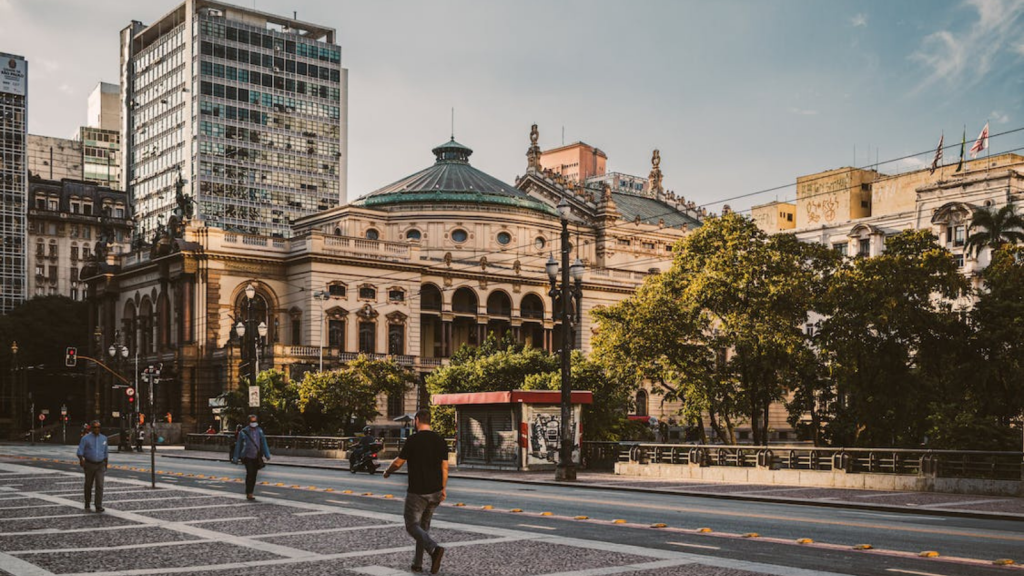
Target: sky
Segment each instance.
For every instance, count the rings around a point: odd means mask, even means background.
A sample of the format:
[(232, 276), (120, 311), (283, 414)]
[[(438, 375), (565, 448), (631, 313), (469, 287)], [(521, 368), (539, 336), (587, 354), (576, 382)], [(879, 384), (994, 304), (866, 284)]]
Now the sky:
[[(455, 111), (455, 139), (474, 149), (473, 165), (509, 183), (525, 171), (530, 124), (539, 124), (541, 148), (569, 143), (582, 140), (607, 152), (609, 170), (647, 176), (652, 150), (660, 148), (665, 187), (716, 212), (727, 198), (734, 210), (794, 196), (794, 187), (754, 195), (764, 189), (794, 184), (797, 176), (844, 166), (881, 163), (880, 171), (891, 174), (928, 165), (940, 134), (945, 133), (947, 146), (957, 145), (965, 128), (969, 146), (987, 120), (992, 134), (1024, 127), (1024, 0), (901, 0), (825, 2), (817, 0), (647, 0), (643, 2), (599, 0), (430, 0), (236, 0), (243, 5), (336, 28), (349, 78), (349, 201), (432, 164), (430, 149), (450, 138), (452, 107)], [(0, 0), (0, 51), (24, 55), (30, 60), (30, 133), (68, 137), (85, 121), (87, 96), (98, 81), (118, 82), (118, 32), (133, 19), (149, 24), (178, 4), (171, 0)], [(991, 138), (991, 154), (1024, 147), (1024, 131)], [(944, 155), (955, 163), (958, 150), (949, 148)], [(920, 155), (897, 162), (886, 161), (913, 154)]]

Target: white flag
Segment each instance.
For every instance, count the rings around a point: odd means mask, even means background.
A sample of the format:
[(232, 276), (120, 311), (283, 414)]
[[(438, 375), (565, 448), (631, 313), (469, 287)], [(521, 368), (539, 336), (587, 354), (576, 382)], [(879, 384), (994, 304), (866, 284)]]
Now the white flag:
[(975, 159), (980, 152), (989, 148), (989, 125), (987, 122), (978, 138), (970, 150), (971, 158)]

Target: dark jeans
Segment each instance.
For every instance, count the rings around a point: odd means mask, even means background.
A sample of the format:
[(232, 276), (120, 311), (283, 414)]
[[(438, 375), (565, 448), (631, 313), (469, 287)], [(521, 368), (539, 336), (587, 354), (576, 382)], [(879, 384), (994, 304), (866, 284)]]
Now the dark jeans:
[(84, 488), (84, 502), (87, 507), (92, 499), (93, 486), (95, 485), (95, 509), (102, 509), (102, 503), (106, 465), (102, 462), (96, 463), (85, 461), (84, 466), (85, 479)]
[(429, 494), (416, 494), (411, 492), (406, 495), (404, 510), (405, 529), (417, 542), (413, 564), (415, 566), (421, 566), (424, 552), (432, 554), (438, 545), (430, 536), (428, 532), (434, 510), (441, 504), (441, 491)]
[(259, 458), (252, 459), (248, 458), (242, 458), (242, 461), (246, 469), (246, 478), (245, 483), (247, 495), (254, 493), (260, 461)]

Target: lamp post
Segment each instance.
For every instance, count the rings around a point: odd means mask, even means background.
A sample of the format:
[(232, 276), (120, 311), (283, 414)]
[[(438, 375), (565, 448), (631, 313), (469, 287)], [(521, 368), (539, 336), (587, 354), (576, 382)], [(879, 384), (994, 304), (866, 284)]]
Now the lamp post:
[(251, 372), (250, 386), (256, 386), (259, 369), (259, 348), (261, 343), (261, 339), (267, 335), (268, 329), (266, 322), (260, 322), (255, 332), (250, 332), (248, 329), (248, 324), (254, 321), (252, 315), (252, 310), (254, 306), (256, 294), (256, 289), (254, 284), (250, 283), (245, 290), (247, 301), (246, 321), (244, 323), (240, 321), (236, 326), (236, 332), (240, 338), (244, 338), (247, 331), (251, 334), (253, 344), (251, 350), (250, 364)]
[[(128, 347), (123, 345), (118, 342), (114, 342), (108, 349), (108, 353), (110, 357), (114, 362), (119, 371), (123, 371), (124, 362), (128, 359), (130, 353)], [(132, 423), (132, 410), (129, 409), (121, 411), (121, 418), (119, 450), (124, 446), (130, 446), (130, 441), (125, 443), (125, 429), (124, 422)], [(127, 394), (122, 397), (121, 406), (124, 407)], [(124, 386), (114, 385), (112, 388), (119, 389)]]
[(12, 359), (12, 371), (10, 387), (10, 395), (6, 401), (10, 402), (9, 409), (12, 423), (16, 425), (17, 419), (16, 414), (17, 414), (15, 398), (17, 397), (17, 393), (19, 381), (19, 377), (18, 354), (19, 348), (16, 341), (13, 341), (11, 345)]
[[(572, 456), (576, 435), (572, 415), (570, 369), (571, 351), (574, 346), (574, 328), (581, 318), (582, 281), (585, 269), (582, 261), (578, 258), (569, 266), (570, 248), (568, 225), (568, 218), (571, 212), (571, 208), (563, 197), (557, 207), (561, 223), (561, 266), (551, 255), (545, 266), (551, 285), (549, 293), (552, 299), (554, 311), (562, 321), (561, 363), (561, 412), (560, 453), (555, 476), (556, 481), (576, 481), (576, 468)], [(561, 274), (561, 286), (558, 285), (559, 270)], [(559, 298), (562, 304), (558, 308)]]
[(319, 371), (323, 373), (323, 359), (324, 337), (325, 328), (324, 327), (324, 302), (328, 300), (330, 297), (329, 293), (324, 291), (314, 292), (313, 297), (320, 302), (320, 336), (319, 359)]

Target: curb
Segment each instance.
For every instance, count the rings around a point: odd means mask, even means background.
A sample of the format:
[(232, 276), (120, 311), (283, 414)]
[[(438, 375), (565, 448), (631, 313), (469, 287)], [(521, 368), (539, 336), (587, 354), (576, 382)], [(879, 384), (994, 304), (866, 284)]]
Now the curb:
[[(516, 478), (494, 478), (456, 472), (448, 474), (450, 478), (455, 478), (543, 486), (570, 487), (591, 490), (599, 490), (694, 497), (723, 500), (731, 500), (773, 504), (780, 504), (880, 512), (916, 515), (1024, 522), (1024, 514), (1012, 514), (989, 512), (927, 508), (919, 508), (911, 509), (894, 506), (848, 502), (816, 501), (778, 497), (681, 491), (652, 488), (577, 483), (569, 485), (552, 481)], [(322, 465), (274, 462), (273, 466), (339, 471), (348, 472), (348, 468)], [(229, 460), (208, 457), (157, 453), (161, 457), (222, 462)], [(404, 469), (395, 474), (405, 474)]]

